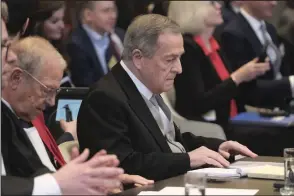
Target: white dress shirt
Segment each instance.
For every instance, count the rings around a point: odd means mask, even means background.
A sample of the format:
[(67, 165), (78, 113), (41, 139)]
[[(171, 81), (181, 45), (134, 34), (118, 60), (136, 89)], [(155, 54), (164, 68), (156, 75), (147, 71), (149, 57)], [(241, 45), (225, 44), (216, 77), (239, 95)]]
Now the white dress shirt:
[[(125, 64), (122, 60), (120, 63), (121, 64), (123, 68), (131, 78), (137, 88), (142, 96), (143, 96), (148, 100), (150, 100), (153, 94), (137, 77), (133, 74)], [(159, 127), (162, 129), (163, 135), (164, 135), (170, 131), (169, 128), (169, 120), (162, 109), (159, 106), (159, 111), (162, 124), (163, 122), (163, 127)]]
[[(252, 16), (248, 13), (242, 7), (240, 11), (240, 12), (244, 17), (250, 25), (253, 30), (261, 43), (262, 43), (263, 46), (265, 43), (264, 36), (263, 38), (262, 32), (260, 28), (262, 24), (266, 24), (265, 23), (262, 19), (262, 21), (258, 20)], [(268, 47), (267, 52), (267, 54), (271, 61), (274, 62), (276, 59), (276, 55), (272, 48)], [(292, 97), (294, 97), (294, 76), (289, 76), (289, 79), (292, 93)], [(266, 35), (268, 38), (268, 39), (272, 40), (272, 39), (269, 33), (266, 33)], [(281, 75), (281, 73), (278, 74)]]
[[(181, 143), (175, 141), (174, 134), (174, 130), (172, 126), (173, 126), (173, 122), (172, 115), (170, 121), (164, 112), (161, 107), (156, 108), (157, 112), (159, 109), (160, 120), (162, 121), (158, 122), (157, 120), (159, 119), (155, 119), (162, 133), (166, 139), (167, 143), (169, 146), (172, 152), (177, 153), (181, 153), (185, 152), (185, 148), (183, 147)], [(145, 100), (145, 101), (148, 106), (148, 107), (152, 107), (154, 108), (149, 108), (152, 115), (154, 115), (152, 110), (156, 107), (150, 101), (150, 100), (153, 95), (153, 93), (137, 78), (125, 64), (123, 61), (119, 61), (122, 66), (122, 67), (127, 73), (130, 77), (131, 79), (134, 83), (138, 90)], [(150, 104), (146, 102), (149, 100)]]
[[(61, 190), (57, 182), (54, 177), (50, 174), (49, 173), (34, 178), (34, 185), (32, 195), (62, 195)], [(23, 129), (26, 133), (31, 142), (35, 149), (39, 157), (42, 162), (48, 169), (52, 171), (56, 171), (50, 159), (43, 143), (35, 127), (27, 129)], [(2, 98), (2, 102), (15, 114), (15, 113), (9, 103)], [(1, 175), (6, 175), (5, 168), (5, 166), (2, 159), (2, 166), (4, 170), (2, 168)]]

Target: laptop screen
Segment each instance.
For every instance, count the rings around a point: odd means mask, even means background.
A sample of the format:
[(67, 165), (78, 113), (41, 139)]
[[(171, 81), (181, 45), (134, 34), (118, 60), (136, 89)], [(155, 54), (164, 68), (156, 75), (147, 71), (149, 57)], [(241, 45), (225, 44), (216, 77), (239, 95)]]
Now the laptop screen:
[(68, 122), (77, 119), (77, 116), (83, 99), (88, 91), (88, 88), (62, 88), (56, 100), (56, 114), (55, 119), (56, 121), (60, 121), (62, 119)]
[(77, 117), (82, 100), (76, 99), (59, 99), (57, 105), (56, 117), (56, 121), (60, 121), (62, 119), (66, 121), (70, 121), (78, 119), (77, 118)]

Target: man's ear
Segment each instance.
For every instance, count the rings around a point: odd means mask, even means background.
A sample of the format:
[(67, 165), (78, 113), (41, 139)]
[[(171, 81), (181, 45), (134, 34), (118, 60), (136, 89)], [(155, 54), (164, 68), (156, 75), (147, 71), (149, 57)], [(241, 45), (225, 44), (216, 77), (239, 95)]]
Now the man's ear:
[(8, 84), (13, 90), (17, 89), (18, 85), (22, 82), (24, 75), (23, 76), (23, 71), (21, 69), (17, 68), (16, 68), (12, 70), (10, 76), (8, 80)]
[(141, 69), (143, 64), (142, 62), (143, 58), (142, 52), (138, 49), (136, 49), (132, 51), (132, 57), (133, 63), (137, 69)]

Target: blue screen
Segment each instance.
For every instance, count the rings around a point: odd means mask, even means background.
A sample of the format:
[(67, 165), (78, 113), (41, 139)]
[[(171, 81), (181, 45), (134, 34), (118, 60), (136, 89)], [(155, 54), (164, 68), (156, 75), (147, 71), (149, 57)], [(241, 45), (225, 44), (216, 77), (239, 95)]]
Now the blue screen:
[(75, 120), (77, 119), (77, 117), (82, 100), (74, 99), (59, 99), (58, 101), (56, 115), (56, 121), (60, 121), (61, 119), (66, 120), (66, 110), (65, 108), (67, 104), (69, 109), (70, 110), (72, 115), (72, 119)]

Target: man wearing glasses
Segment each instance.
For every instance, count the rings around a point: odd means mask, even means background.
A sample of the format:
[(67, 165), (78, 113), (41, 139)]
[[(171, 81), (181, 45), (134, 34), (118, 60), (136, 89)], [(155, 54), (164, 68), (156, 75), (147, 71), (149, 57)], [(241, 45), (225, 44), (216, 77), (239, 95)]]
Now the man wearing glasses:
[[(2, 163), (1, 176), (2, 186), (1, 193), (5, 195), (11, 194), (15, 195), (19, 194), (23, 195), (80, 194), (106, 194), (111, 190), (120, 186), (120, 182), (118, 177), (123, 171), (117, 167), (118, 161), (115, 156), (106, 155), (106, 151), (101, 151), (88, 161), (89, 150), (85, 150), (80, 156), (76, 148), (73, 152), (73, 160), (56, 172), (47, 165), (49, 163), (40, 154), (42, 147), (42, 141), (36, 142), (38, 139), (33, 129), (27, 131), (20, 126), (22, 120), (31, 121), (37, 115), (38, 115), (46, 104), (54, 104), (54, 98), (57, 92), (65, 64), (64, 60), (58, 54), (52, 46), (44, 40), (33, 38), (28, 38), (10, 46), (10, 43), (6, 29), (5, 23), (6, 17), (1, 15), (2, 36), (1, 40), (2, 58), (2, 101), (1, 106), (2, 110), (1, 123), (1, 147)], [(37, 45), (39, 51), (34, 53), (29, 53), (27, 48), (36, 49)], [(2, 11), (6, 7), (1, 2), (1, 14), (6, 13)], [(19, 60), (12, 50), (13, 47), (18, 53)], [(22, 51), (20, 45), (26, 46), (26, 50)], [(21, 65), (18, 60), (22, 61)]]

